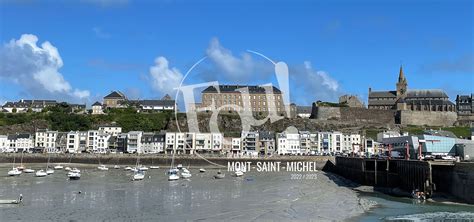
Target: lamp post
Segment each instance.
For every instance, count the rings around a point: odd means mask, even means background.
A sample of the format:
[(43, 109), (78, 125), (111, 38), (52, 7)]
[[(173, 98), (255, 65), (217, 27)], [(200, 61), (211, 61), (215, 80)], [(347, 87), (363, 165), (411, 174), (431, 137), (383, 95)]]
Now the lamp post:
[(422, 143), (426, 143), (426, 140), (419, 140), (419, 145), (418, 150), (419, 160), (422, 160)]

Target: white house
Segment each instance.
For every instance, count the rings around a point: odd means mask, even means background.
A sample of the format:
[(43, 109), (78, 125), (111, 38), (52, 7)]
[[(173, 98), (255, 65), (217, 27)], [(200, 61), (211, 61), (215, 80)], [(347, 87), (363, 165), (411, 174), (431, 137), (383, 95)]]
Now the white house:
[(362, 143), (360, 134), (354, 133), (344, 133), (342, 137), (343, 137), (342, 144), (342, 152), (345, 153), (352, 153), (358, 146), (359, 148)]
[(305, 154), (309, 154), (311, 150), (311, 133), (308, 131), (301, 131), (299, 132), (300, 136), (300, 153)]
[(5, 151), (8, 152), (32, 152), (33, 144), (33, 139), (31, 135), (29, 134), (12, 134), (7, 136), (7, 140), (6, 144), (10, 145), (9, 146), (9, 148)]
[(141, 131), (129, 131), (127, 135), (127, 152), (130, 153), (143, 153), (143, 151), (141, 145), (141, 138), (143, 134), (143, 132)]
[(212, 143), (211, 144), (212, 136), (210, 133), (196, 133), (195, 136), (195, 152), (200, 153), (206, 153), (211, 151), (211, 147)]
[(255, 131), (251, 131), (247, 132), (243, 132), (241, 133), (242, 143), (242, 150), (244, 153), (244, 154), (252, 156), (257, 156), (258, 154), (257, 148), (258, 144), (259, 133)]
[(241, 150), (241, 138), (232, 138), (232, 144), (231, 144), (232, 146), (231, 150), (233, 154), (240, 154)]
[(212, 133), (212, 152), (217, 153), (221, 152), (223, 148), (223, 135), (220, 133)]
[(56, 149), (56, 144), (58, 136), (58, 131), (51, 131), (47, 129), (40, 129), (35, 132), (35, 146), (41, 148), (43, 148), (45, 152), (50, 153), (54, 153), (58, 152), (57, 147)]
[(8, 152), (10, 147), (8, 137), (5, 135), (0, 135), (0, 152)]
[(300, 135), (298, 131), (295, 127), (288, 127), (285, 131), (281, 133), (277, 133), (276, 140), (277, 138), (277, 153), (281, 155), (291, 154), (295, 155), (297, 154), (301, 154), (300, 141)]
[(81, 139), (83, 140), (81, 141), (86, 141), (87, 137), (87, 133), (83, 132), (75, 131), (71, 131), (67, 133), (67, 145), (66, 145), (68, 154), (69, 153), (79, 153), (83, 150), (80, 149)]
[(97, 115), (104, 114), (103, 107), (103, 105), (99, 102), (98, 101), (93, 104), (92, 105), (92, 115)]

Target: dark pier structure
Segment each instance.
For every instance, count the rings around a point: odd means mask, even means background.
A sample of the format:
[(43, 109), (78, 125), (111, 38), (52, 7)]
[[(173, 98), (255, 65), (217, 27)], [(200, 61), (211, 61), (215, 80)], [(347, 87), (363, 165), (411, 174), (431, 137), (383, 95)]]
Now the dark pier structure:
[(387, 188), (398, 188), (408, 193), (416, 189), (426, 193), (428, 197), (432, 196), (435, 192), (449, 193), (468, 203), (474, 203), (474, 163), (431, 162), (427, 161), (409, 160), (385, 160), (343, 157), (336, 157), (335, 162), (335, 167), (332, 167), (332, 171), (337, 174), (362, 185)]

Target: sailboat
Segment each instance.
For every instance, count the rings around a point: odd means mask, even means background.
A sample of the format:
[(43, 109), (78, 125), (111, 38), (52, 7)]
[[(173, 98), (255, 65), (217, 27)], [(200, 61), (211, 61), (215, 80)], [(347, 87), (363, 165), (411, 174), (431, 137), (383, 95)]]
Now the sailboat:
[(71, 180), (79, 180), (81, 176), (80, 172), (77, 172), (73, 171), (75, 172), (70, 171), (69, 173), (68, 171), (68, 178)]
[(43, 170), (38, 170), (35, 175), (37, 177), (44, 177), (48, 174)]
[(99, 159), (99, 164), (98, 169), (102, 171), (108, 171), (108, 167), (106, 167), (106, 166), (101, 164), (100, 160), (100, 156)]
[(173, 150), (173, 154), (170, 168), (168, 172), (168, 180), (171, 181), (178, 180), (179, 178), (178, 174), (179, 170), (178, 169), (174, 167), (174, 160), (175, 150)]
[(183, 178), (190, 178), (192, 175), (188, 169), (186, 168), (182, 168), (183, 173), (182, 171), (181, 176)]
[(140, 162), (140, 157), (138, 152), (137, 155), (137, 159), (135, 168), (131, 170), (135, 173), (134, 174), (132, 178), (133, 181), (139, 180), (143, 180), (145, 176), (145, 170), (149, 170), (146, 167), (139, 164)]
[(25, 169), (24, 165), (23, 164), (23, 158), (24, 152), (22, 151), (21, 159), (20, 166), (17, 167), (17, 169), (21, 171)]
[(14, 155), (14, 158), (12, 166), (12, 170), (8, 171), (8, 175), (11, 176), (16, 176), (21, 175), (22, 172), (17, 168), (15, 168), (15, 159), (16, 155)]
[(49, 168), (50, 159), (50, 155), (48, 152), (48, 160), (46, 170), (46, 174), (49, 175), (54, 173), (54, 169)]

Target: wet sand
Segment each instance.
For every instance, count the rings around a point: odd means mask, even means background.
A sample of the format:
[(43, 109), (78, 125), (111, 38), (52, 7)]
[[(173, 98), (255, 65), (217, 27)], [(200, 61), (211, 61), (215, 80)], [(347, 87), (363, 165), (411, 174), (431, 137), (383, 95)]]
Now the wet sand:
[[(200, 173), (195, 169), (191, 170), (193, 177), (189, 180), (183, 180), (168, 182), (164, 169), (149, 170), (144, 181), (130, 181), (132, 173), (122, 170), (99, 171), (93, 168), (83, 168), (82, 178), (77, 181), (68, 181), (65, 171), (56, 171), (54, 175), (43, 178), (37, 178), (32, 174), (23, 174), (17, 177), (0, 176), (0, 199), (16, 198), (21, 192), (25, 199), (23, 206), (11, 205), (0, 206), (0, 221), (20, 220), (25, 221), (50, 220), (120, 221), (139, 220), (177, 221), (188, 220), (201, 220), (212, 221), (233, 220), (237, 221), (262, 220), (282, 221), (295, 220), (303, 221), (314, 220), (322, 221), (347, 220), (361, 215), (375, 205), (372, 201), (359, 198), (357, 193), (350, 188), (342, 185), (340, 181), (319, 171), (314, 179), (294, 179), (290, 172), (260, 172), (252, 171), (240, 178), (232, 177), (228, 171), (225, 179), (219, 180), (211, 179), (217, 170), (210, 169), (205, 173)], [(6, 174), (8, 168), (0, 168), (0, 172)]]

